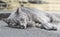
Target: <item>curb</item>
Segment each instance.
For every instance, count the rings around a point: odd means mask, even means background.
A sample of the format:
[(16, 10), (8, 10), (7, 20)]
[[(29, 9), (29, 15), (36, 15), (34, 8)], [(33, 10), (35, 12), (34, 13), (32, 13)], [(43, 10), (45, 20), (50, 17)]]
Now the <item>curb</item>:
[(8, 16), (12, 13), (0, 13), (0, 20), (5, 18), (10, 17)]

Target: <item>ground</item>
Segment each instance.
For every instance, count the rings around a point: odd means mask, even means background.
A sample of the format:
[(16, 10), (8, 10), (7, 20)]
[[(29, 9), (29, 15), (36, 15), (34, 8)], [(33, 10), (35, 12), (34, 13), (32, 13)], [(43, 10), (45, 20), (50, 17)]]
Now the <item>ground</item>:
[(25, 29), (20, 29), (7, 27), (7, 24), (5, 22), (1, 21), (0, 22), (0, 37), (60, 37), (60, 31), (59, 30), (55, 31), (49, 31), (42, 29), (34, 27)]

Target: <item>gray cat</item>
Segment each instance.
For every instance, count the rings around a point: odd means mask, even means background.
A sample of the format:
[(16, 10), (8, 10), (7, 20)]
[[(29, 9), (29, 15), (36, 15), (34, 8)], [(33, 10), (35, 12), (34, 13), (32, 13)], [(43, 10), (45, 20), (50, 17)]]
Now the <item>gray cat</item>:
[(47, 30), (56, 30), (57, 28), (53, 25), (51, 23), (53, 19), (52, 18), (48, 13), (41, 12), (40, 10), (30, 8), (24, 7), (20, 7), (22, 8), (18, 8), (16, 12), (11, 13), (11, 15), (5, 20), (8, 24), (8, 26), (16, 27), (27, 28), (27, 25), (32, 25), (32, 26), (41, 28), (42, 27)]

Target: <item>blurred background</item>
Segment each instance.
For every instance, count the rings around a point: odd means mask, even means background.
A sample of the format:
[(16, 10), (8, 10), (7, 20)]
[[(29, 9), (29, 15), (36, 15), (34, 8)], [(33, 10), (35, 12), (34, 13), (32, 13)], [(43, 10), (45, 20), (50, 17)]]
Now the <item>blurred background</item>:
[(0, 0), (0, 10), (13, 10), (19, 7), (21, 7), (22, 4), (24, 7), (35, 8), (36, 8), (43, 11), (60, 11), (60, 0)]

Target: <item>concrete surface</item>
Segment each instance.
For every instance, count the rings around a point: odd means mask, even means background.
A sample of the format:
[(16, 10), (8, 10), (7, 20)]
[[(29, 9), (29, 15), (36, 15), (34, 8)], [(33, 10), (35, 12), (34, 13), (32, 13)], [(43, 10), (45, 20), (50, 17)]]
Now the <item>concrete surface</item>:
[(20, 29), (7, 27), (7, 24), (5, 22), (1, 21), (0, 22), (0, 37), (60, 37), (60, 31), (59, 30), (55, 31), (49, 31), (42, 29), (34, 27), (25, 29)]

